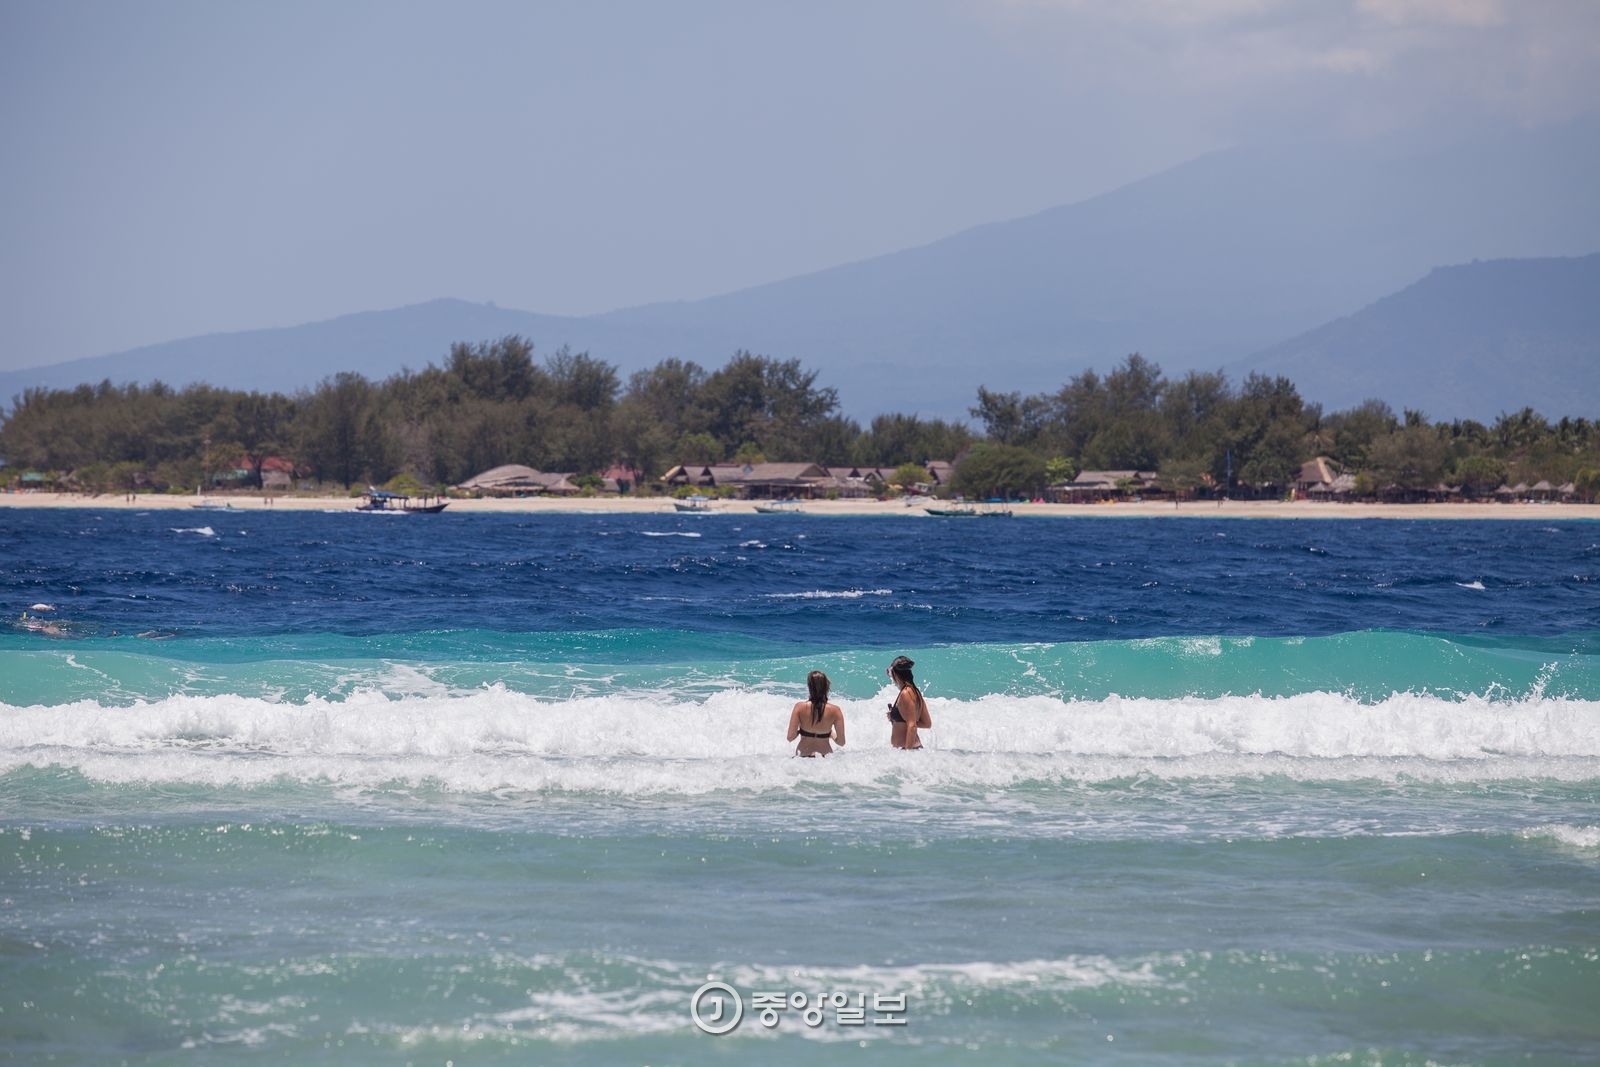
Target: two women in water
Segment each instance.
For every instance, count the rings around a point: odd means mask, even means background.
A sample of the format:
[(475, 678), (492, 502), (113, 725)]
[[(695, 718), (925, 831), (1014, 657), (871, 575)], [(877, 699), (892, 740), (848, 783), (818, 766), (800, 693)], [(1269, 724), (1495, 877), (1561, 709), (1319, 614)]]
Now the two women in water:
[[(826, 755), (833, 751), (832, 744), (845, 745), (845, 727), (842, 709), (828, 701), (831, 685), (826, 673), (813, 670), (808, 676), (808, 700), (797, 703), (792, 710), (788, 730), (788, 741), (799, 739), (795, 755), (808, 757)], [(887, 673), (898, 688), (896, 699), (889, 706), (887, 716), (891, 724), (891, 746), (903, 749), (918, 749), (922, 747), (919, 731), (933, 727), (925, 700), (912, 675), (913, 661), (901, 655), (889, 667)]]

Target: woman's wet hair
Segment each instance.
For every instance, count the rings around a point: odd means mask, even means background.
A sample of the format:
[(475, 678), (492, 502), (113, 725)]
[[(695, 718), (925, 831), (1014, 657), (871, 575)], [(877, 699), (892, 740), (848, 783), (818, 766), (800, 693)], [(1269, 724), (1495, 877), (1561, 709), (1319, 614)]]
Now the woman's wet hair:
[(913, 677), (912, 670), (915, 666), (914, 661), (903, 655), (896, 658), (890, 665), (890, 671), (896, 683), (904, 687), (910, 687), (915, 694), (919, 704), (919, 708), (925, 706), (925, 700)]
[(820, 670), (812, 670), (807, 677), (809, 699), (812, 709), (814, 723), (820, 724), (822, 722), (831, 686), (828, 676)]

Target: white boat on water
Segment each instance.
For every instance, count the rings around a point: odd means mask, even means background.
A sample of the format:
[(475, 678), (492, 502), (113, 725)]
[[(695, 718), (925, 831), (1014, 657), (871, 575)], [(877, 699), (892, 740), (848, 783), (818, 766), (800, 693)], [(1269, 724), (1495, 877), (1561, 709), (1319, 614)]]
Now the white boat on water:
[(759, 514), (782, 514), (801, 515), (805, 514), (798, 499), (790, 499), (770, 501), (754, 504), (754, 511)]
[(713, 511), (710, 498), (698, 494), (682, 500), (674, 500), (673, 505), (676, 511), (695, 513), (708, 513)]

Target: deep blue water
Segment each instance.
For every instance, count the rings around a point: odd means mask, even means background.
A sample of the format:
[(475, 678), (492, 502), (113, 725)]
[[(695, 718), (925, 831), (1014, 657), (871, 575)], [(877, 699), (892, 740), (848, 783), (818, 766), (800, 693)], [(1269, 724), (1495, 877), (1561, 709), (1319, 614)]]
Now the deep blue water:
[(1587, 523), (1204, 520), (941, 520), (783, 516), (513, 516), (458, 514), (423, 518), (314, 513), (0, 511), (1, 602), (16, 610), (39, 600), (59, 606), (59, 618), (83, 635), (158, 630), (192, 637), (311, 633), (358, 635), (485, 629), (519, 633), (639, 629), (727, 633), (797, 644), (882, 647), (982, 641), (1092, 641), (1178, 635), (1318, 636), (1369, 628), (1542, 636), (1594, 631), (1600, 621), (1600, 525)]

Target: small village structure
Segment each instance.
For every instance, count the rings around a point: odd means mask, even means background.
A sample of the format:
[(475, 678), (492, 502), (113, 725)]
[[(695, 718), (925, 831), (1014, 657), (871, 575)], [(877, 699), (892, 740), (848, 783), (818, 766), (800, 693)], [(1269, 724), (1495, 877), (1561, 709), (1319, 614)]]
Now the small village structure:
[(573, 480), (574, 475), (566, 473), (546, 473), (524, 465), (506, 464), (483, 472), (454, 487), (457, 491), (471, 495), (489, 497), (523, 497), (545, 495), (571, 495), (582, 490)]
[(679, 465), (666, 472), (662, 480), (670, 489), (688, 486), (702, 490), (733, 489), (741, 499), (824, 499), (831, 490), (837, 490), (838, 482), (828, 468), (816, 463), (764, 463), (736, 464)]
[[(709, 495), (728, 495), (740, 499), (761, 501), (877, 498), (889, 492), (897, 468), (857, 466), (831, 468), (819, 463), (784, 463), (762, 462), (737, 464), (678, 464), (665, 472), (657, 479), (668, 492), (687, 490)], [(572, 472), (543, 472), (525, 465), (509, 464), (489, 469), (452, 487), (459, 494), (487, 497), (518, 497), (578, 494), (588, 487), (603, 493), (634, 493), (648, 481), (642, 472), (622, 466), (611, 467), (599, 478), (587, 483)], [(948, 484), (953, 474), (954, 465), (943, 461), (926, 464), (927, 480), (900, 489), (914, 494), (929, 495)]]
[(1125, 470), (1084, 470), (1069, 481), (1049, 487), (1049, 499), (1055, 502), (1078, 503), (1094, 503), (1127, 499), (1161, 498), (1164, 493), (1156, 473), (1151, 471)]

